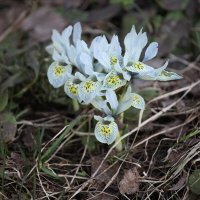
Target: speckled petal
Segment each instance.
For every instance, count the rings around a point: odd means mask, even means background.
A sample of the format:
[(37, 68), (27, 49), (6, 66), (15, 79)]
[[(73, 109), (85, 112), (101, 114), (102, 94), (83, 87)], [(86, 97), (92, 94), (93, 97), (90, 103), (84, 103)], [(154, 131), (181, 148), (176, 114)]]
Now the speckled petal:
[(142, 96), (139, 95), (135, 93), (132, 93), (132, 106), (138, 109), (145, 109), (145, 102)]
[(126, 80), (122, 79), (117, 72), (113, 71), (111, 71), (105, 78), (104, 80), (102, 89), (105, 90), (110, 89), (114, 90), (126, 84)]
[(115, 122), (111, 122), (108, 124), (107, 122), (106, 124), (100, 121), (96, 124), (96, 125), (94, 133), (96, 138), (99, 142), (104, 143), (110, 144), (114, 142), (118, 133), (118, 127), (116, 123)]
[(80, 85), (78, 92), (80, 98), (83, 102), (87, 104), (91, 102), (100, 91), (102, 85), (101, 82), (95, 82), (91, 80), (87, 80), (83, 82)]
[(175, 80), (182, 79), (182, 77), (174, 72), (169, 72), (165, 70), (163, 70), (157, 78), (157, 80), (162, 81), (166, 81)]
[(154, 68), (151, 67), (141, 62), (137, 61), (138, 62), (128, 63), (129, 64), (125, 67), (128, 71), (140, 74), (150, 73), (148, 72), (154, 71)]
[(63, 85), (64, 85), (72, 71), (72, 69), (71, 65), (64, 66), (60, 64), (57, 62), (53, 62), (50, 66), (47, 73), (48, 79), (51, 85), (55, 88), (57, 88)]
[(64, 89), (65, 93), (71, 98), (74, 99), (79, 100), (78, 92), (79, 86), (79, 84), (74, 83), (72, 79), (69, 79), (65, 84)]

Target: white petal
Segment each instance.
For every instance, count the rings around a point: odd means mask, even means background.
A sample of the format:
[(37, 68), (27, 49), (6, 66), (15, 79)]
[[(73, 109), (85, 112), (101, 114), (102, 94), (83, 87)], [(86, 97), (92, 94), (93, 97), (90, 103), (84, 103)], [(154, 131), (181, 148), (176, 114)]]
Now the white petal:
[(109, 54), (112, 55), (116, 55), (118, 57), (122, 56), (121, 55), (121, 50), (122, 52), (121, 48), (118, 38), (118, 36), (114, 35), (113, 34), (113, 38), (112, 36), (110, 47), (109, 50)]
[(88, 75), (92, 75), (94, 70), (93, 69), (93, 61), (91, 56), (86, 53), (82, 52), (84, 53), (81, 53), (79, 59), (80, 57), (80, 62), (82, 63), (80, 63), (82, 67), (83, 72)]
[(144, 57), (143, 62), (146, 61), (147, 61), (153, 58), (157, 55), (158, 49), (158, 43), (157, 42), (154, 42), (150, 43), (150, 44), (147, 48), (145, 52), (145, 56)]
[(76, 72), (75, 75), (75, 77), (81, 81), (85, 81), (86, 79), (86, 77), (82, 74), (80, 72)]
[(182, 79), (182, 77), (174, 72), (169, 72), (165, 70), (163, 70), (159, 76), (158, 75), (157, 80), (162, 81), (166, 81), (175, 80)]
[(73, 83), (73, 81), (74, 80), (71, 79), (67, 80), (67, 81), (64, 86), (64, 90), (65, 92), (70, 98), (75, 99), (80, 101), (78, 94), (79, 84)]
[(48, 45), (46, 48), (45, 48), (47, 52), (51, 55), (53, 54), (54, 47), (53, 44)]
[(135, 28), (135, 26), (132, 26), (132, 28), (130, 32), (126, 35), (124, 40), (125, 48), (126, 51), (130, 52), (133, 47), (134, 44), (136, 39), (137, 35)]
[(60, 43), (62, 41), (60, 33), (56, 30), (54, 28), (52, 35), (51, 39), (52, 39), (53, 42), (57, 42)]
[(116, 114), (119, 114), (129, 109), (132, 105), (132, 99), (131, 86), (128, 87), (126, 92), (122, 98), (119, 103), (119, 105), (117, 109)]
[(80, 84), (79, 91), (78, 91), (80, 99), (86, 104), (92, 103), (90, 102), (97, 96), (100, 91), (101, 87), (101, 83), (99, 82), (95, 82), (91, 80), (87, 80), (85, 81)]
[(72, 71), (72, 67), (70, 65), (64, 66), (61, 65), (57, 62), (53, 62), (50, 66), (47, 72), (48, 79), (51, 85), (55, 88), (57, 88), (63, 85), (64, 85)]
[(154, 67), (153, 69), (152, 67), (145, 64), (141, 62), (137, 61), (137, 62), (130, 63), (125, 67), (128, 71), (140, 74), (143, 74), (148, 73), (154, 71)]
[(94, 115), (94, 118), (95, 120), (103, 122), (103, 118), (100, 116)]
[(118, 106), (118, 101), (116, 93), (112, 90), (107, 90), (106, 93), (106, 98), (110, 105), (113, 110), (116, 111)]
[(114, 71), (111, 71), (111, 72), (107, 74), (104, 80), (102, 90), (105, 90), (110, 89), (115, 90), (120, 87), (124, 86), (126, 84), (126, 80), (122, 79), (118, 73)]
[(95, 108), (99, 110), (108, 115), (111, 115), (112, 113), (107, 104), (107, 101), (103, 100), (102, 97), (98, 96), (94, 98), (91, 103)]
[(96, 138), (99, 142), (104, 143), (110, 144), (114, 142), (119, 131), (118, 128), (117, 124), (114, 122), (108, 123), (110, 124), (105, 124), (102, 122), (98, 122), (95, 127), (95, 132), (94, 130), (95, 136)]
[(104, 67), (105, 71), (107, 71), (107, 72), (111, 70), (112, 66), (110, 64), (110, 57), (104, 52), (100, 51), (97, 49), (95, 49), (94, 56), (103, 67)]
[(136, 40), (132, 47), (130, 59), (133, 61), (138, 61), (140, 58), (141, 53), (144, 47), (146, 46), (147, 42), (147, 37), (145, 31), (144, 33), (140, 32), (138, 35)]
[(67, 48), (70, 44), (69, 37), (70, 37), (72, 33), (72, 28), (73, 30), (72, 26), (69, 26), (65, 29), (64, 30), (62, 33), (62, 41), (65, 47)]
[(74, 26), (73, 35), (73, 43), (76, 44), (78, 40), (82, 39), (81, 38), (81, 35), (82, 29), (79, 21), (78, 24), (77, 22)]
[(132, 106), (138, 109), (143, 109), (141, 110), (145, 109), (145, 102), (143, 98), (144, 97), (142, 97), (139, 95), (135, 93), (132, 93)]
[(103, 81), (105, 78), (106, 74), (97, 72), (93, 72), (94, 76), (96, 77), (98, 81)]
[(68, 57), (63, 53), (64, 54), (60, 54), (54, 49), (52, 57), (54, 61), (60, 62), (68, 64), (70, 64)]

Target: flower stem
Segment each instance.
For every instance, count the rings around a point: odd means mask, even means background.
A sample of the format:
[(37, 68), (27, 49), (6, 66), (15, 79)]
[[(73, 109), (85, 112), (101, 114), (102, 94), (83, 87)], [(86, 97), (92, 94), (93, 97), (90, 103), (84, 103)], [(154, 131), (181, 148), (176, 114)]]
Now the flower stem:
[[(121, 141), (117, 144), (116, 149), (117, 151), (121, 152), (123, 149), (122, 141)], [(119, 119), (120, 123), (122, 123), (123, 125), (124, 117), (124, 113), (121, 113)], [(116, 144), (120, 138), (120, 137), (122, 133), (122, 131), (119, 131), (117, 134), (117, 136), (115, 142)]]
[[(118, 152), (121, 152), (123, 150), (122, 141), (121, 141), (115, 146), (117, 147), (115, 147)], [(121, 131), (120, 130), (117, 134), (117, 136), (115, 140), (115, 143), (117, 143), (120, 138), (121, 133), (120, 135)]]
[(80, 108), (79, 104), (77, 100), (73, 99), (72, 102), (73, 106), (73, 110), (76, 111), (78, 111)]

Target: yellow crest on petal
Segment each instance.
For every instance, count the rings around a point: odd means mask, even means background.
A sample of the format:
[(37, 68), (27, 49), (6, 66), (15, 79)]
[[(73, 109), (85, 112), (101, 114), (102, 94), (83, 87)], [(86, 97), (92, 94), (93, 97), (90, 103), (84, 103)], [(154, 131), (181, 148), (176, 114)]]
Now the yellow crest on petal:
[(56, 65), (58, 66), (54, 66), (53, 71), (56, 77), (57, 76), (58, 77), (62, 75), (66, 70), (66, 68), (65, 68), (61, 65)]
[(117, 59), (118, 60), (116, 56), (112, 56), (110, 59), (110, 63), (112, 67), (113, 66), (117, 63)]
[(108, 124), (104, 124), (104, 123), (99, 121), (96, 125), (95, 130), (95, 135), (98, 141), (102, 142), (100, 143), (104, 143), (111, 144), (116, 138), (117, 133), (118, 135), (118, 127), (116, 123), (115, 122), (111, 122)]
[(119, 75), (116, 72), (112, 71), (105, 77), (105, 78), (103, 86), (104, 89), (112, 89), (114, 90), (126, 84), (126, 80), (121, 79)]

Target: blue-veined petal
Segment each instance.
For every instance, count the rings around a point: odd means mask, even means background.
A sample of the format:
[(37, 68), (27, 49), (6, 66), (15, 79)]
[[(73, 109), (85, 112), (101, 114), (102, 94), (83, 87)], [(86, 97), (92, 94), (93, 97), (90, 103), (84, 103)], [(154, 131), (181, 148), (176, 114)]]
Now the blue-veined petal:
[(167, 64), (168, 66), (168, 61), (166, 61), (163, 66), (160, 67), (156, 69), (151, 70), (145, 73), (140, 73), (135, 76), (135, 77), (145, 80), (157, 80), (158, 77), (165, 68), (166, 70)]
[(54, 29), (52, 33), (52, 37), (51, 38), (53, 42), (61, 43), (62, 41), (62, 39), (60, 33), (56, 30)]
[(110, 144), (114, 142), (119, 131), (118, 128), (117, 124), (115, 122), (105, 123), (100, 121), (96, 124), (95, 128), (95, 132), (94, 130), (95, 136), (96, 138), (99, 142), (104, 143)]
[(76, 72), (74, 76), (76, 76), (74, 77), (78, 79), (78, 80), (82, 81), (82, 82), (86, 80), (86, 77), (82, 74), (80, 72)]
[(55, 88), (57, 88), (65, 84), (65, 83), (69, 77), (72, 71), (72, 67), (70, 65), (64, 66), (60, 64), (57, 62), (53, 62), (50, 66), (47, 73), (48, 79), (51, 85)]
[(92, 75), (94, 70), (93, 69), (93, 60), (91, 56), (84, 52), (80, 54), (79, 57), (80, 61), (79, 63), (81, 67), (82, 65), (82, 70), (85, 74), (90, 75)]
[(138, 109), (143, 109), (141, 110), (145, 109), (145, 102), (142, 96), (139, 95), (135, 93), (132, 93), (132, 106)]
[(93, 73), (97, 80), (99, 81), (103, 81), (105, 78), (106, 74), (98, 72), (96, 72), (94, 71)]
[(102, 86), (101, 82), (96, 82), (92, 80), (87, 80), (81, 83), (80, 84), (80, 85), (78, 93), (80, 98), (83, 102), (87, 104), (92, 102), (91, 101), (96, 97), (94, 96), (97, 96), (100, 91)]
[(158, 43), (157, 42), (154, 42), (150, 43), (145, 52), (145, 56), (144, 57), (143, 62), (147, 61), (153, 58), (157, 55), (158, 49)]
[(117, 55), (115, 56), (119, 58), (120, 56), (121, 58), (121, 52), (122, 52), (118, 37), (119, 36), (113, 35), (113, 37), (112, 37), (108, 53), (110, 54), (108, 55)]
[(77, 41), (81, 39), (81, 35), (82, 29), (79, 21), (78, 24), (77, 22), (74, 26), (73, 33), (73, 42), (76, 46)]
[(143, 74), (148, 73), (154, 71), (154, 67), (153, 69), (152, 67), (145, 64), (141, 62), (137, 61), (138, 62), (128, 63), (129, 64), (125, 67), (128, 71), (132, 72), (140, 74), (140, 73)]
[(114, 67), (114, 70), (115, 68), (116, 72), (121, 73), (124, 79), (128, 81), (130, 81), (131, 77), (130, 73), (124, 68), (122, 69), (120, 65), (119, 66), (119, 61)]
[(54, 48), (53, 44), (48, 45), (46, 48), (45, 48), (47, 52), (51, 55), (53, 54)]
[(136, 34), (135, 26), (132, 26), (132, 28), (130, 32), (126, 35), (124, 40), (125, 50), (129, 52), (131, 52), (131, 48), (132, 49), (137, 37), (137, 32)]
[(65, 47), (68, 47), (70, 43), (70, 40), (69, 39), (72, 33), (72, 28), (73, 30), (72, 26), (69, 26), (63, 30), (62, 35), (62, 41)]
[(140, 57), (142, 51), (145, 46), (146, 46), (147, 42), (147, 37), (145, 32), (143, 33), (142, 34), (142, 30), (137, 34), (135, 30), (135, 26), (134, 28), (133, 26), (131, 32), (127, 34), (124, 41), (125, 45), (125, 56), (124, 61), (125, 65), (128, 61), (138, 61)]
[(70, 64), (70, 62), (68, 58), (65, 53), (60, 54), (55, 50), (54, 49), (52, 57), (54, 61), (60, 62), (68, 64)]
[(107, 101), (102, 98), (101, 96), (98, 96), (94, 98), (91, 103), (95, 108), (99, 110), (108, 115), (111, 115), (112, 113), (110, 109), (107, 104)]
[(109, 103), (111, 107), (111, 110), (112, 108), (115, 112), (117, 109), (118, 105), (118, 101), (117, 96), (115, 92), (113, 90), (109, 89), (110, 90), (106, 90), (106, 98)]
[(169, 72), (165, 70), (163, 70), (157, 78), (156, 80), (162, 81), (166, 81), (175, 80), (182, 79), (182, 77), (174, 72)]
[(110, 89), (114, 90), (126, 84), (126, 80), (122, 79), (118, 73), (114, 71), (111, 71), (111, 72), (107, 74), (104, 80), (102, 90), (105, 90)]
[(132, 99), (131, 86), (129, 86), (126, 91), (125, 93), (121, 98), (119, 102), (119, 105), (118, 106), (115, 114), (117, 114), (117, 115), (129, 109), (132, 105)]
[(79, 100), (78, 92), (79, 88), (79, 84), (74, 83), (72, 79), (69, 79), (65, 84), (64, 89), (65, 93), (71, 98), (74, 99)]
[(95, 50), (94, 53), (95, 53), (94, 56), (103, 67), (104, 68), (106, 72), (109, 72), (110, 71), (112, 67), (110, 62), (110, 58), (107, 53), (103, 52), (104, 51)]

